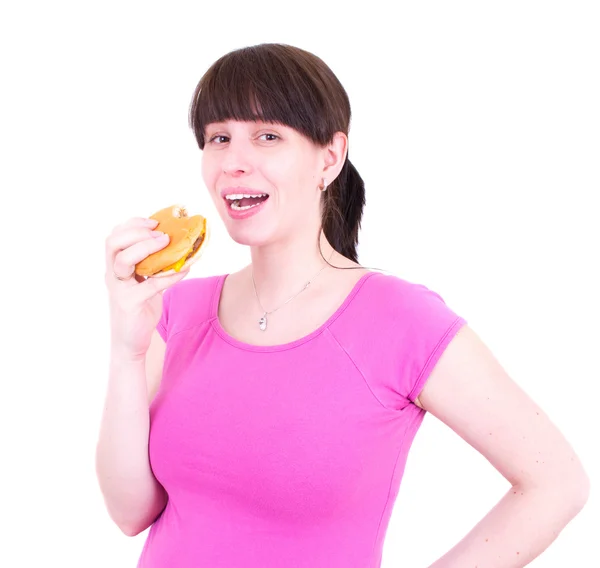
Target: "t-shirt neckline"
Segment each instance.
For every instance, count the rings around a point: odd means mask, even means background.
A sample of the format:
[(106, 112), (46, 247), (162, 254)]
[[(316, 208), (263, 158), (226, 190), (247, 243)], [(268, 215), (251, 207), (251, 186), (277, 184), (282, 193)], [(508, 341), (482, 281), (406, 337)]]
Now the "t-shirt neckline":
[(342, 303), (330, 317), (320, 326), (309, 334), (293, 341), (282, 344), (268, 345), (257, 345), (244, 342), (233, 337), (222, 327), (218, 317), (218, 308), (222, 290), (225, 280), (229, 273), (218, 276), (216, 282), (211, 303), (211, 325), (218, 335), (224, 340), (235, 347), (248, 351), (261, 352), (276, 352), (291, 349), (303, 344), (315, 338), (325, 331), (346, 309), (367, 280), (377, 272), (373, 271), (369, 271), (360, 277)]

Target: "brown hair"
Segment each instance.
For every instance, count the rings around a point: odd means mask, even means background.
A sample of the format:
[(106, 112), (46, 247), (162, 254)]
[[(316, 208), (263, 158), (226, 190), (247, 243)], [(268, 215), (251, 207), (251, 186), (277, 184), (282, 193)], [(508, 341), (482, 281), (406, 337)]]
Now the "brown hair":
[[(209, 123), (230, 120), (254, 121), (258, 120), (283, 124), (296, 130), (321, 147), (331, 143), (336, 132), (340, 131), (348, 135), (351, 117), (349, 98), (344, 88), (329, 67), (317, 55), (293, 46), (275, 43), (264, 43), (230, 52), (218, 59), (203, 75), (195, 90), (189, 112), (189, 122), (201, 150), (205, 144), (205, 128)], [(356, 247), (365, 200), (364, 182), (347, 157), (338, 177), (323, 191), (322, 226), (326, 237), (337, 252), (357, 263)]]

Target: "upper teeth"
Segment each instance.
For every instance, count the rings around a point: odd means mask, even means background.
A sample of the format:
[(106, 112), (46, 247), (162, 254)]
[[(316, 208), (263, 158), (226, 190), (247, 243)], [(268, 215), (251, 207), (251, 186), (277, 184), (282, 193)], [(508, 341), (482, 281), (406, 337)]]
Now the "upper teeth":
[(253, 195), (245, 194), (229, 194), (225, 196), (226, 199), (231, 200), (239, 200), (243, 198), (256, 198), (266, 196), (268, 196), (268, 194)]

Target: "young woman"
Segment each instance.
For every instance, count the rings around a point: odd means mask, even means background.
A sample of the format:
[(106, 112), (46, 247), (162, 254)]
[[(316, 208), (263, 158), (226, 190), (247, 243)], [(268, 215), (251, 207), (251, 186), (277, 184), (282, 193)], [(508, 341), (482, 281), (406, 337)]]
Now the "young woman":
[(539, 407), (511, 379), (464, 319), (452, 311), (438, 294), (426, 287), (359, 265), (355, 248), (365, 199), (364, 183), (349, 159), (348, 133), (351, 115), (347, 93), (331, 70), (317, 56), (290, 45), (263, 44), (230, 52), (213, 64), (197, 85), (190, 111), (190, 122), (202, 153), (202, 177), (230, 236), (238, 243), (251, 248), (251, 263), (237, 273), (183, 280), (188, 271), (170, 277), (144, 280), (132, 277), (135, 264), (167, 243), (151, 234), (153, 224), (135, 218), (114, 229), (107, 241), (107, 283), (111, 309), (111, 372), (97, 455), (98, 475), (109, 513), (126, 535), (135, 535), (151, 526), (139, 563), (140, 568), (218, 566), (339, 568), (380, 566), (384, 539), (411, 444), (427, 410), (483, 454), (512, 485), (502, 500), (464, 539), (434, 564), (435, 568), (477, 566), (512, 568), (525, 565), (543, 551), (584, 505), (588, 492), (588, 479), (572, 448)]

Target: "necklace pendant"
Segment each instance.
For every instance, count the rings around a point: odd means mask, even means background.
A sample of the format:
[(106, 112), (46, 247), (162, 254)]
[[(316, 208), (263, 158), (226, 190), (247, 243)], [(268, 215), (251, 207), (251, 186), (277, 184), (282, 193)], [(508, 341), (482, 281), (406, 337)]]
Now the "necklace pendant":
[(265, 331), (267, 326), (267, 322), (266, 313), (260, 318), (259, 323), (259, 327), (261, 331)]

